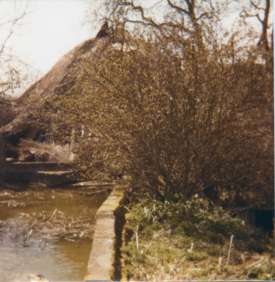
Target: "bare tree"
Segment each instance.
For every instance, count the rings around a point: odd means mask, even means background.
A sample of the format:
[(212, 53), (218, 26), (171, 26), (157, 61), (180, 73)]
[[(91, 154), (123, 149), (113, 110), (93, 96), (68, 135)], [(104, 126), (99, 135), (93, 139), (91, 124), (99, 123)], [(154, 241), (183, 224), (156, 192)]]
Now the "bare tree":
[[(13, 56), (7, 52), (7, 47), (10, 40), (15, 34), (16, 29), (21, 21), (26, 15), (26, 9), (25, 9), (12, 19), (4, 19), (0, 18), (0, 28), (2, 32), (5, 35), (0, 43), (0, 127), (6, 124), (11, 121), (14, 117), (14, 113), (12, 108), (12, 104), (10, 100), (7, 96), (7, 94), (13, 93), (13, 90), (21, 85), (21, 79), (22, 79), (20, 71), (17, 61), (14, 56)], [(1, 135), (0, 138), (0, 166), (5, 160), (5, 142)], [(0, 0), (0, 6), (2, 4)]]
[[(18, 59), (8, 52), (7, 49), (9, 42), (14, 35), (19, 25), (25, 17), (27, 13), (27, 8), (24, 8), (22, 12), (20, 11), (18, 15), (11, 19), (7, 19), (1, 20), (0, 18), (0, 29), (5, 36), (2, 39), (0, 43), (0, 62), (1, 66), (0, 73), (0, 95), (4, 95), (8, 93), (13, 91), (14, 88), (18, 88), (20, 85), (21, 76), (20, 71), (16, 66)], [(0, 4), (1, 6), (1, 1)]]
[(261, 30), (257, 45), (260, 47), (263, 47), (265, 51), (269, 51), (272, 46), (272, 35), (270, 34), (270, 30), (271, 26), (270, 23), (272, 4), (270, 0), (250, 0), (249, 5), (249, 6), (244, 8), (242, 12), (242, 16), (245, 18), (256, 18), (258, 22), (259, 22), (261, 26)]

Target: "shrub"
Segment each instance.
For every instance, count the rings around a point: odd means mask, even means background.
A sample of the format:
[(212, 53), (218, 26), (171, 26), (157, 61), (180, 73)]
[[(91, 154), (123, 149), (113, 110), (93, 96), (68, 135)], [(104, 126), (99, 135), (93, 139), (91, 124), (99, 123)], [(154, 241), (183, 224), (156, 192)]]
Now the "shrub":
[(68, 140), (73, 127), (79, 133), (83, 124), (89, 133), (84, 138), (76, 137), (76, 149), (84, 177), (116, 177), (125, 174), (131, 175), (134, 181), (133, 187), (137, 189), (141, 187), (159, 199), (168, 199), (179, 193), (188, 198), (195, 194), (207, 190), (211, 190), (213, 200), (219, 200), (232, 205), (242, 205), (250, 203), (254, 205), (266, 205), (273, 188), (273, 132), (272, 80), (271, 51), (266, 60), (262, 60), (262, 51), (251, 45), (245, 48), (242, 39), (238, 34), (220, 41), (215, 30), (217, 22), (213, 20), (201, 21), (199, 26), (191, 20), (190, 25), (192, 32), (185, 33), (184, 25), (179, 24), (177, 15), (175, 19), (177, 26), (169, 26), (164, 30), (148, 28), (129, 33), (126, 27), (121, 31), (121, 24), (114, 23), (112, 38), (119, 43), (97, 51), (101, 55), (78, 62), (78, 79), (67, 95), (58, 97), (50, 103), (55, 104), (48, 115), (54, 136), (60, 140)]

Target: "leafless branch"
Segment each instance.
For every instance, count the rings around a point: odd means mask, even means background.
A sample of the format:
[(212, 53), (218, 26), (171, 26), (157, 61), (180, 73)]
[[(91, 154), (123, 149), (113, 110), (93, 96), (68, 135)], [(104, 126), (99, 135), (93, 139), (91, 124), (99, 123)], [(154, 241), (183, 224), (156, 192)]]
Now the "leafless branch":
[(11, 24), (10, 27), (8, 34), (3, 41), (0, 48), (0, 56), (3, 53), (8, 41), (12, 37), (14, 33), (14, 29), (17, 24), (26, 16), (26, 12), (25, 10), (22, 14), (10, 21)]
[(189, 16), (190, 14), (191, 13), (187, 10), (175, 4), (170, 0), (167, 0), (167, 2), (169, 5), (171, 7), (179, 12), (183, 13)]

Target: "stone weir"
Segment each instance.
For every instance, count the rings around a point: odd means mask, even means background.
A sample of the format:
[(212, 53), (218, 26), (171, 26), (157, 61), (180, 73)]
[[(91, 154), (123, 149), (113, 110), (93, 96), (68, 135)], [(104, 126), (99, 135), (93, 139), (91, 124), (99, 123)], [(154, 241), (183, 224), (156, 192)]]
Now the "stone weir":
[(37, 183), (48, 186), (60, 186), (65, 185), (71, 183), (75, 181), (75, 173), (73, 170), (71, 165), (66, 163), (44, 162), (6, 162), (1, 168), (1, 178), (3, 182), (11, 184), (26, 184)]

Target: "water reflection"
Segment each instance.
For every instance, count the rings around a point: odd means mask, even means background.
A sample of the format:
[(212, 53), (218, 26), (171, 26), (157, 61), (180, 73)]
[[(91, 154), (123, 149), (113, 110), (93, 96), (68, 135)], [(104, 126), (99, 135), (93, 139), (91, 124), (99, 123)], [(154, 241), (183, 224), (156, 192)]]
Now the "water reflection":
[(80, 190), (44, 190), (37, 188), (30, 191), (19, 192), (7, 191), (0, 191), (0, 282), (15, 281), (19, 282), (28, 281), (26, 277), (31, 273), (42, 274), (52, 282), (63, 281), (81, 281), (85, 273), (91, 245), (92, 235), (91, 231), (94, 223), (94, 216), (96, 211), (107, 195), (103, 194), (93, 196), (89, 196)]

